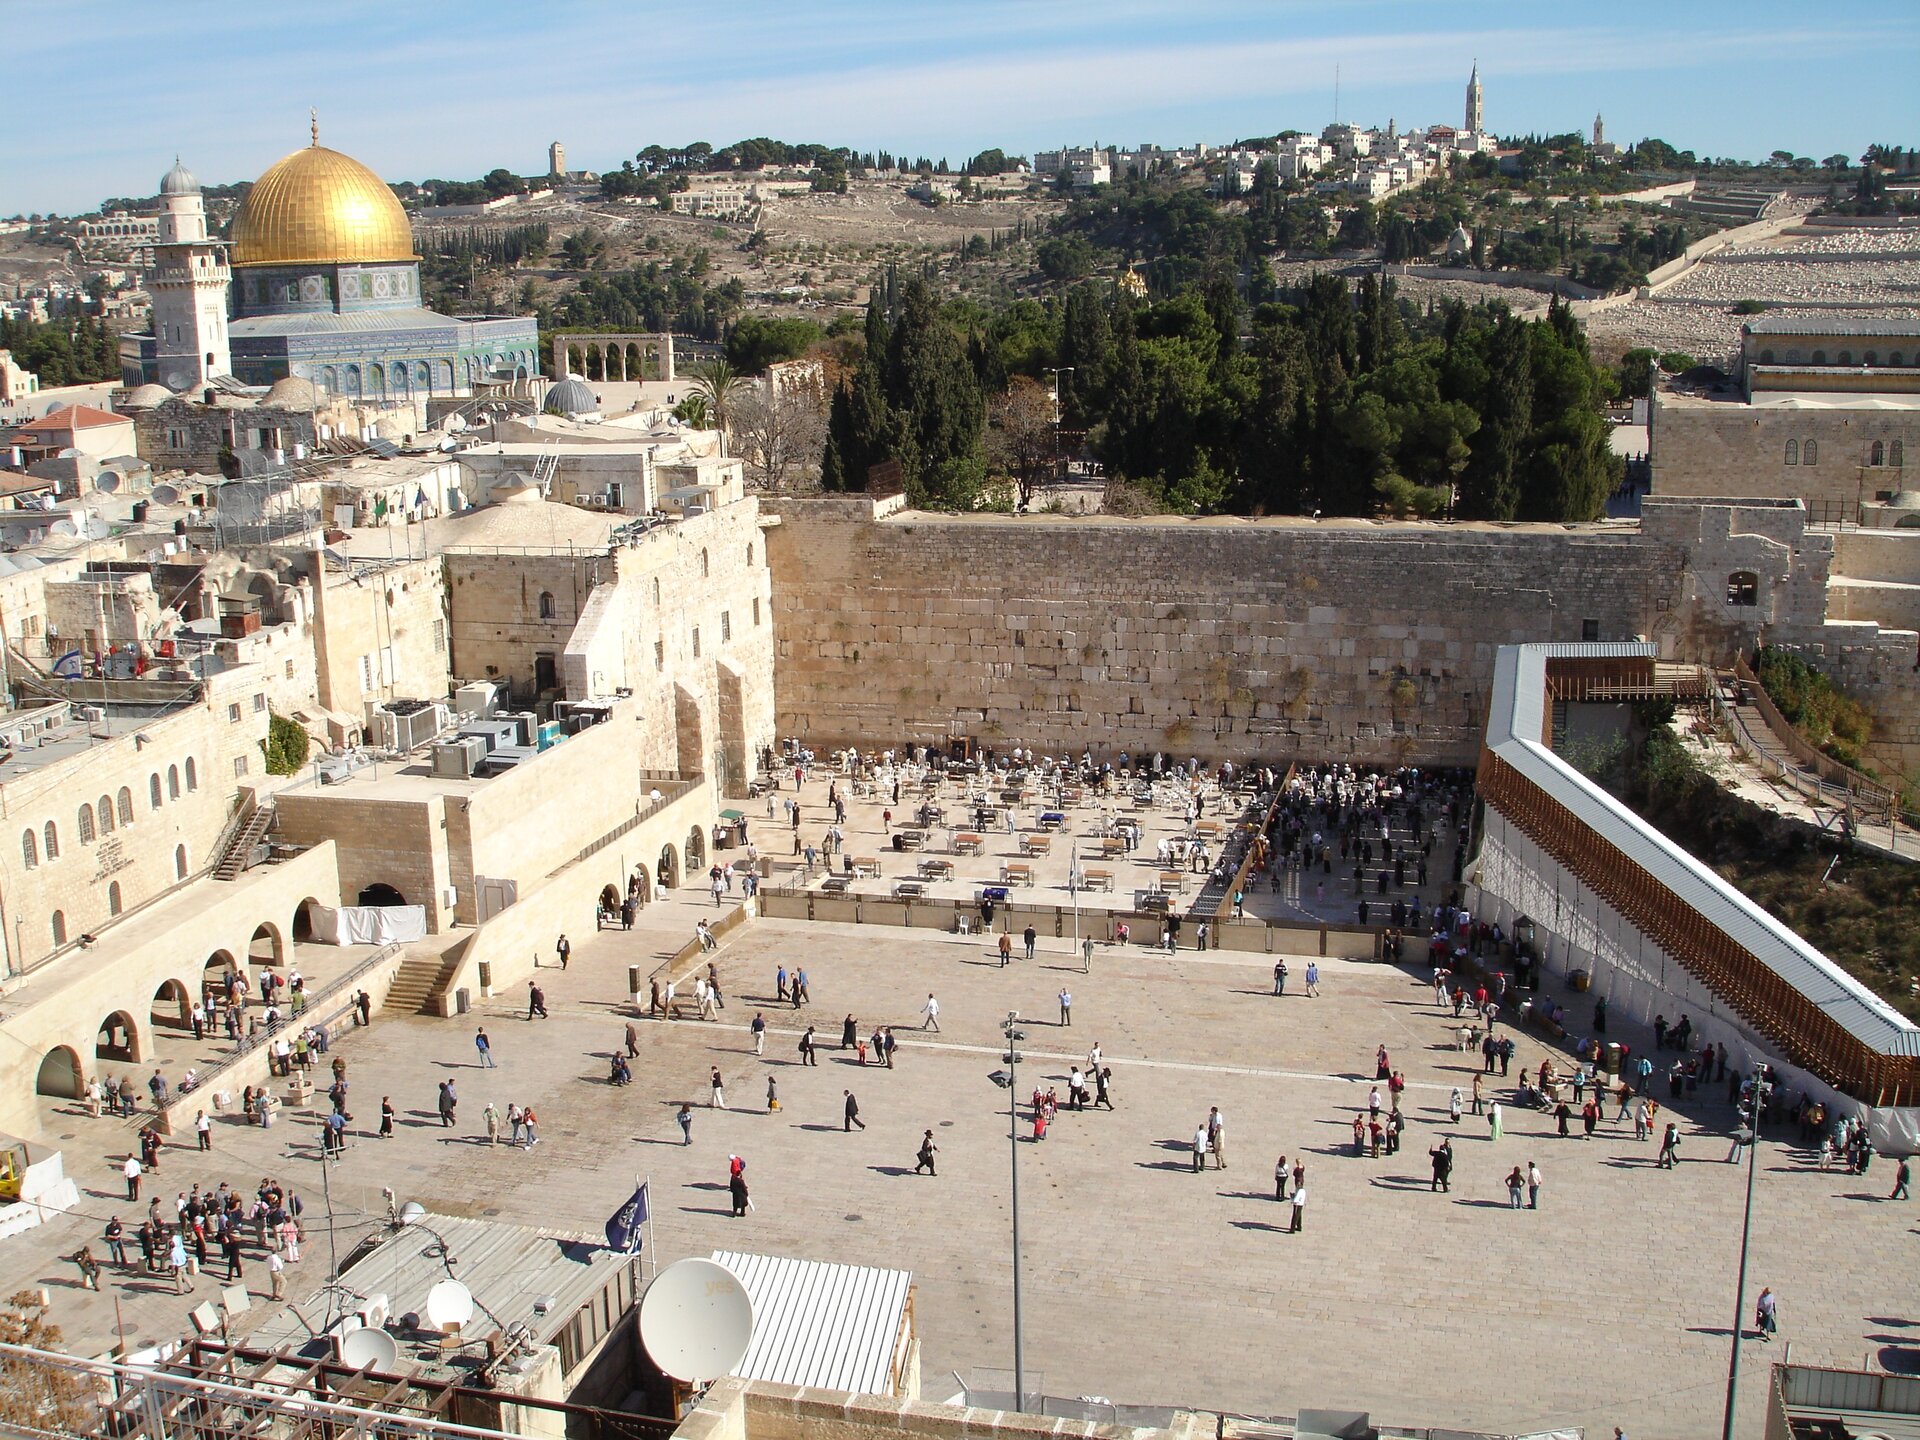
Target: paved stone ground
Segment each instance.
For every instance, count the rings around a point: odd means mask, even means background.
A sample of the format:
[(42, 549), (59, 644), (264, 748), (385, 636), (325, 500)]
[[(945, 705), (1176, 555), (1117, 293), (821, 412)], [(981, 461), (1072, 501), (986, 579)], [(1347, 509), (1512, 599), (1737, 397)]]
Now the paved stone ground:
[[(1606, 1124), (1595, 1142), (1557, 1138), (1541, 1113), (1509, 1113), (1506, 1139), (1493, 1144), (1472, 1116), (1447, 1124), (1447, 1089), (1470, 1086), (1472, 1060), (1449, 1047), (1428, 987), (1396, 967), (1328, 961), (1319, 997), (1272, 994), (1269, 968), (1259, 958), (1101, 950), (1085, 976), (1061, 943), (1002, 971), (977, 939), (795, 922), (753, 925), (718, 956), (729, 1003), (717, 1021), (644, 1022), (634, 1087), (615, 1091), (601, 1081), (625, 1022), (624, 969), (677, 945), (706, 899), (685, 891), (649, 908), (635, 932), (578, 936), (571, 971), (542, 970), (553, 1018), (531, 1022), (504, 996), (462, 1020), (384, 1017), (346, 1042), (357, 1121), (369, 1131), (384, 1091), (403, 1114), (396, 1139), (361, 1138), (330, 1174), (343, 1245), (379, 1221), (383, 1184), (431, 1209), (596, 1232), (639, 1174), (651, 1175), (662, 1261), (725, 1246), (913, 1269), (929, 1396), (948, 1393), (947, 1372), (1011, 1364), (1005, 1094), (989, 1083), (1007, 1010), (1030, 1015), (1020, 1085), (1056, 1084), (1097, 1039), (1114, 1071), (1116, 1112), (1063, 1113), (1043, 1143), (1020, 1141), (1028, 1367), (1050, 1392), (1274, 1414), (1313, 1404), (1367, 1408), (1383, 1423), (1505, 1429), (1623, 1424), (1635, 1438), (1710, 1434), (1722, 1400), (1744, 1172), (1726, 1163), (1724, 1090), (1679, 1107), (1689, 1135), (1680, 1169), (1662, 1173), (1627, 1125)], [(1890, 1165), (1863, 1179), (1819, 1172), (1795, 1149), (1763, 1145), (1750, 1293), (1773, 1284), (1796, 1360), (1852, 1365), (1914, 1342), (1915, 1207), (1886, 1203)], [(68, 1159), (87, 1191), (85, 1214), (0, 1249), (0, 1294), (31, 1282), (57, 1286), (55, 1316), (77, 1349), (102, 1347), (113, 1337), (115, 1297), (137, 1341), (182, 1328), (187, 1301), (138, 1278), (90, 1296), (58, 1259), (118, 1209), (121, 1127), (78, 1118)], [(223, 1122), (210, 1163), (170, 1148), (158, 1188), (283, 1174), (305, 1193), (313, 1236), (293, 1293), (317, 1287), (327, 1251), (311, 1123), (291, 1117), (269, 1133)], [(1381, 1042), (1408, 1076), (1410, 1127), (1402, 1155), (1374, 1160), (1345, 1154)], [(846, 1012), (901, 1028), (899, 1067), (862, 1069), (835, 1049), (804, 1070), (794, 1049), (801, 1020), (834, 1043)], [(536, 1148), (489, 1150), (477, 1134), (486, 1100), (533, 1102), (544, 1121)], [(1290, 1236), (1270, 1178), (1279, 1151), (1308, 1157), (1307, 1231)], [(1229, 1169), (1190, 1173), (1192, 1127), (1217, 1103), (1227, 1119)], [(808, 967), (816, 1004), (801, 1014), (765, 1003), (777, 962)], [(1509, 1212), (1500, 1177), (1531, 1157), (1546, 1174), (1541, 1212)], [(1759, 1431), (1763, 1361), (1786, 1348), (1750, 1345), (1741, 1434)], [(756, 1211), (730, 1219), (724, 1187), (728, 1152), (746, 1157)], [(1453, 1192), (1430, 1193), (1426, 1152), (1442, 1132), (1456, 1135)], [(450, 1074), (461, 1088), (460, 1126), (443, 1131), (431, 1115), (437, 1079)], [(937, 1179), (911, 1172), (923, 1128), (942, 1146)], [(774, 1029), (764, 1058), (754, 1058), (744, 1027), (758, 1006)], [(500, 1069), (475, 1069), (474, 1024), (493, 1035)], [(915, 1029), (928, 990), (942, 1001), (941, 1034)], [(868, 1129), (844, 1133), (841, 1093), (857, 1093)], [(706, 1108), (707, 1072), (721, 1069), (732, 1109)], [(673, 1109), (695, 1102), (693, 1145), (680, 1146)], [(1075, 995), (1072, 1028), (1055, 1024), (1062, 985)], [(1545, 1046), (1522, 1035), (1518, 1061), (1537, 1065)], [(765, 1113), (767, 1077), (779, 1079), (783, 1111)]]

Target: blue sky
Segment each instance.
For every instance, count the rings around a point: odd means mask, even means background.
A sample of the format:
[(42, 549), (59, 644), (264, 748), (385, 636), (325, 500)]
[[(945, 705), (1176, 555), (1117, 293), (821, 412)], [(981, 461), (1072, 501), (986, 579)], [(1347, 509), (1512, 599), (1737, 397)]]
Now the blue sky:
[(724, 142), (757, 134), (959, 159), (993, 145), (1017, 154), (1061, 143), (1212, 142), (1328, 123), (1340, 67), (1340, 118), (1376, 124), (1458, 123), (1469, 65), (1481, 62), (1488, 125), (1499, 133), (1584, 129), (1599, 110), (1619, 143), (1654, 134), (1704, 155), (1857, 154), (1870, 142), (1920, 144), (1913, 78), (1920, 55), (1920, 7), (1911, 0), (1851, 0), (1833, 8), (1759, 0), (1733, 5), (1614, 0), (1604, 5), (1394, 3), (1390, 0), (1181, 0), (1022, 0), (745, 0), (670, 8), (637, 0), (464, 0), (458, 4), (331, 0), (319, 5), (101, 0), (0, 0), (6, 79), (0, 110), (17, 142), (0, 161), (0, 211), (81, 212), (107, 194), (149, 195), (177, 151), (206, 182), (248, 178), (306, 140), (307, 106), (320, 109), (322, 142), (358, 157), (389, 179), (471, 178), (495, 166), (542, 173), (548, 140), (563, 140), (572, 168), (608, 169), (649, 143)]

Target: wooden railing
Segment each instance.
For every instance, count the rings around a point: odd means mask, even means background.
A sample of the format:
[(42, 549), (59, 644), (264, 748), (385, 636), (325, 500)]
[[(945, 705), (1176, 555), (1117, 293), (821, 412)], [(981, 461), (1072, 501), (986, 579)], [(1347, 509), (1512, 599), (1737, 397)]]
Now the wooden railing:
[(1817, 749), (1794, 729), (1768, 695), (1743, 655), (1735, 658), (1733, 674), (1743, 687), (1746, 696), (1760, 713), (1773, 735), (1802, 766), (1813, 771), (1845, 796), (1850, 797), (1857, 808), (1877, 814), (1888, 812), (1894, 803), (1894, 793), (1885, 786)]

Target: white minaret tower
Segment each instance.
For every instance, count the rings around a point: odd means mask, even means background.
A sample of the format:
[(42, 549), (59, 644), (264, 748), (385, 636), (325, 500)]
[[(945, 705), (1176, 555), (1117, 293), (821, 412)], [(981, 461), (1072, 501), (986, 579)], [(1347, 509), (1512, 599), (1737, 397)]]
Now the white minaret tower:
[(1479, 79), (1476, 58), (1466, 92), (1465, 115), (1465, 131), (1470, 134), (1483, 133), (1483, 100), (1482, 87)]
[(223, 242), (208, 239), (204, 203), (196, 178), (177, 161), (160, 185), (157, 243), (147, 285), (151, 298), (157, 382), (176, 393), (205, 385), (212, 377), (231, 373), (228, 322), (231, 275)]

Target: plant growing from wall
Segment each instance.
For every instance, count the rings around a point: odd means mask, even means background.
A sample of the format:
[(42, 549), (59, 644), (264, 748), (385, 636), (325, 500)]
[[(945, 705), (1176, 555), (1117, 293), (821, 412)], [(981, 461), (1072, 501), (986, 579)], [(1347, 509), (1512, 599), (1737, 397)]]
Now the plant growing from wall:
[(1843, 764), (1858, 766), (1862, 752), (1871, 735), (1871, 717), (1864, 707), (1838, 689), (1832, 681), (1794, 654), (1774, 647), (1761, 647), (1756, 660), (1755, 673), (1765, 691), (1783, 716), (1808, 742)]
[(287, 717), (272, 712), (269, 719), (268, 736), (262, 743), (267, 771), (270, 775), (286, 776), (296, 774), (306, 762), (310, 746), (310, 738), (298, 723)]

